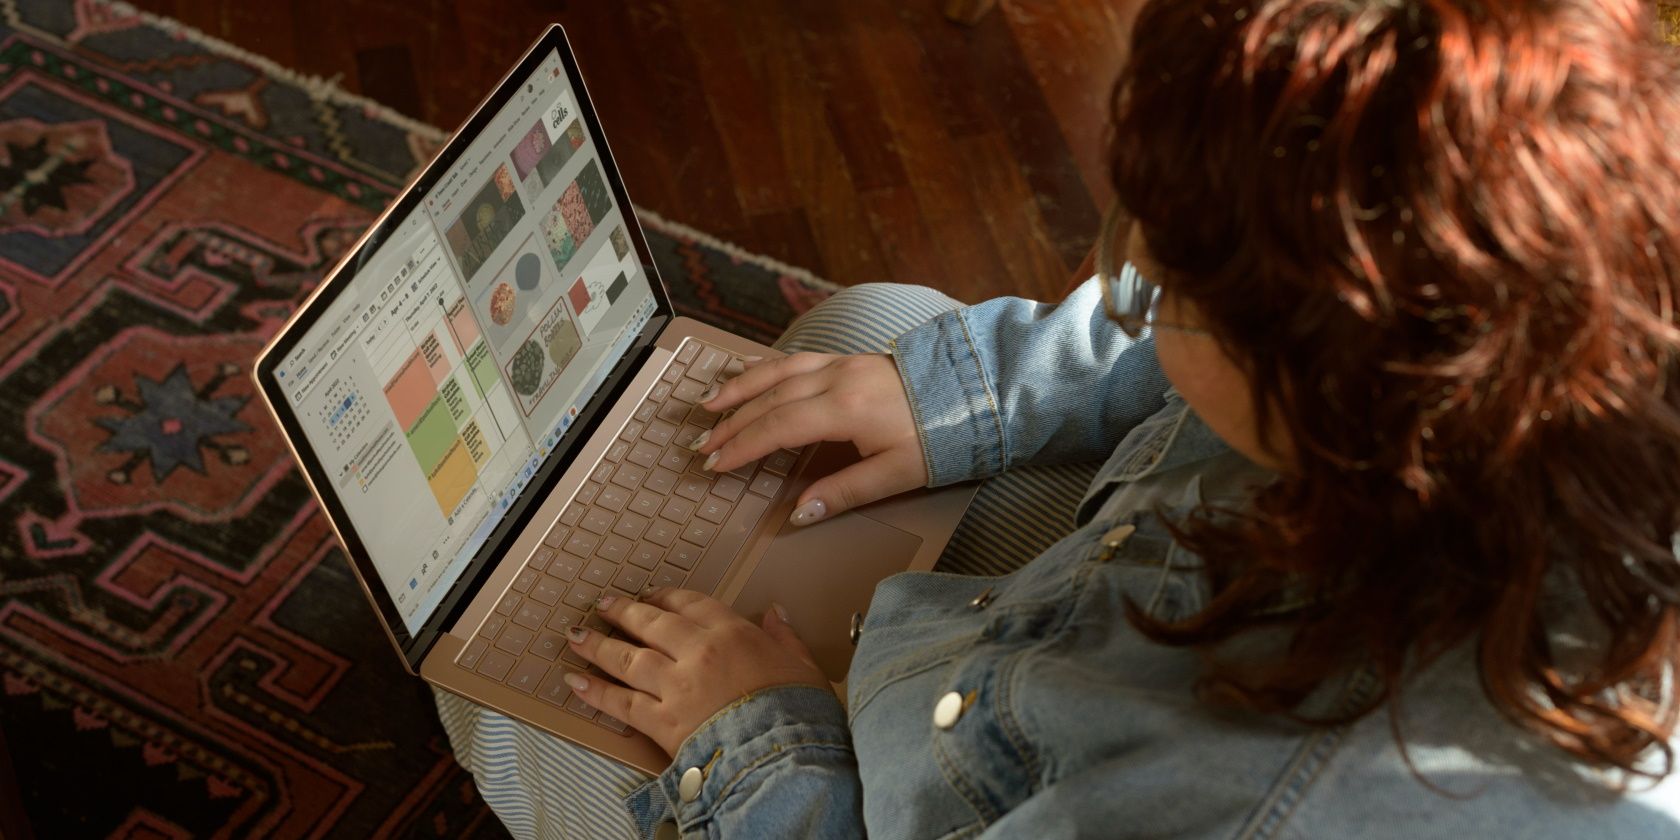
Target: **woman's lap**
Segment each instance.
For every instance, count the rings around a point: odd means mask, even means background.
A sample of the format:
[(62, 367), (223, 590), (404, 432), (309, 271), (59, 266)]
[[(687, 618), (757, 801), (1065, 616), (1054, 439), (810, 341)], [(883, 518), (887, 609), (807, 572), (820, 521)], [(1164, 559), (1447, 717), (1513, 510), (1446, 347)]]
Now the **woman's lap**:
[[(435, 691), (442, 721), (460, 762), (472, 772), (486, 801), (516, 837), (633, 837), (633, 831), (620, 800), (645, 780), (637, 773), (555, 737), (450, 694)], [(1003, 574), (1030, 560), (1071, 529), (1073, 511), (1097, 465), (1018, 469), (985, 482), (940, 562), (938, 570), (962, 574)], [(775, 344), (779, 350), (842, 353), (886, 352), (895, 337), (961, 303), (926, 287), (869, 283), (841, 291), (798, 319)]]

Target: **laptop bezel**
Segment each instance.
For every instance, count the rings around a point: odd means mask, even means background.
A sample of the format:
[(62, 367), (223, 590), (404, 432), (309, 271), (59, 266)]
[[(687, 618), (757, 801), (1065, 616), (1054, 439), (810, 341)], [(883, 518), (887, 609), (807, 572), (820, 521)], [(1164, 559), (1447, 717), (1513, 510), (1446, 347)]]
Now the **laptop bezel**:
[[(563, 27), (551, 25), (389, 207), (346, 254), (258, 357), (252, 374), (325, 511), (379, 616), (411, 670), (416, 670), (440, 634), (459, 614), (505, 548), (528, 524), (543, 498), (559, 479), (572, 454), (594, 432), (607, 408), (618, 402), (633, 375), (653, 353), (655, 340), (675, 313), (634, 210)], [(308, 445), (308, 441), (274, 371), (356, 275), (357, 271), (420, 205), (429, 190), (436, 185), (553, 51), (557, 52), (577, 100), (578, 107), (656, 300), (655, 312), (569, 428), (433, 612), (417, 631), (410, 633), (346, 511), (333, 492), (330, 477)]]

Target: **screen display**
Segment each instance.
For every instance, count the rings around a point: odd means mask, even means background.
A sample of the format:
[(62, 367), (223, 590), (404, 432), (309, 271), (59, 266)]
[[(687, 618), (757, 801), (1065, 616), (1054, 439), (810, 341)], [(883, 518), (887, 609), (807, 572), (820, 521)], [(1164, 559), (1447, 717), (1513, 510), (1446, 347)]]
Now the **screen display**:
[(418, 632), (656, 309), (655, 297), (611, 188), (558, 52), (551, 52), (405, 219), (391, 219), (391, 235), (338, 279), (339, 295), (274, 368), (274, 376), (410, 634)]

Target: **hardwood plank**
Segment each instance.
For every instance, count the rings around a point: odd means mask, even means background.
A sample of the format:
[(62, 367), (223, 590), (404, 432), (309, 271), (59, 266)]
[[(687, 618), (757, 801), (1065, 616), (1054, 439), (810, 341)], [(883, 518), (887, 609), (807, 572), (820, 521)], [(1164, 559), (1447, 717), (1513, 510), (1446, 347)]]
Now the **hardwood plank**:
[(1058, 301), (1064, 297), (1073, 273), (1058, 252), (1054, 239), (1004, 138), (997, 133), (958, 139), (962, 168), (975, 180), (977, 191), (992, 198), (980, 206), (980, 214), (1002, 260), (1006, 277), (1021, 296), (1044, 301)]
[(947, 290), (955, 287), (944, 280), (948, 272), (939, 259), (938, 251), (923, 221), (923, 210), (910, 187), (890, 187), (872, 191), (861, 196), (865, 210), (886, 263), (888, 274), (882, 278), (901, 283), (928, 285)]
[(797, 27), (800, 53), (806, 58), (826, 111), (829, 130), (844, 156), (853, 182), (859, 191), (906, 185), (907, 176), (886, 121), (884, 109), (871, 85), (858, 84), (858, 77), (871, 61), (854, 48), (861, 34), (851, 27), (845, 13), (857, 7), (825, 3), (790, 4)]

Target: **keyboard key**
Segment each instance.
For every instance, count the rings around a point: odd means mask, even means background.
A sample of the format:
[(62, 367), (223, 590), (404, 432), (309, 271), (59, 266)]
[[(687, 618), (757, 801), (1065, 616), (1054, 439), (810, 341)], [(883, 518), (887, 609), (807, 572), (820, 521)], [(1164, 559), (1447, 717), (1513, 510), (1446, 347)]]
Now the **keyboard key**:
[(765, 470), (785, 477), (790, 473), (797, 460), (797, 454), (788, 450), (781, 450), (765, 457), (763, 462)]
[(683, 532), (683, 540), (702, 546), (708, 545), (718, 532), (718, 526), (698, 518), (685, 525)]
[(637, 443), (630, 450), (626, 457), (630, 462), (643, 467), (652, 467), (662, 453), (662, 448), (644, 440)]
[(559, 554), (547, 570), (548, 574), (562, 581), (570, 581), (575, 579), (582, 562), (579, 557), (569, 554)]
[(750, 479), (758, 465), (757, 460), (740, 466), (728, 471), (728, 475), (733, 476), (745, 481)]
[(677, 352), (676, 357), (676, 361), (686, 364), (692, 361), (698, 352), (701, 346), (699, 341), (690, 339), (684, 342)]
[(546, 606), (551, 607), (557, 603), (564, 592), (566, 584), (553, 577), (543, 575), (537, 582), (535, 586), (528, 594), (530, 599)]
[(550, 662), (554, 661), (564, 652), (567, 642), (565, 636), (561, 633), (550, 630), (545, 630), (538, 633), (536, 639), (530, 647), (529, 652)]
[(658, 461), (658, 466), (667, 470), (674, 474), (679, 474), (689, 469), (690, 464), (694, 461), (694, 455), (690, 451), (677, 448), (667, 448)]
[(721, 416), (720, 413), (709, 411), (700, 406), (696, 405), (689, 413), (687, 421), (703, 429), (710, 429), (714, 427)]
[(672, 439), (672, 442), (677, 446), (687, 448), (692, 446), (694, 442), (705, 431), (701, 427), (693, 424), (684, 424)]
[(749, 487), (752, 491), (767, 497), (773, 497), (779, 490), (783, 483), (784, 479), (768, 472), (761, 472)]
[(514, 655), (521, 654), (533, 638), (532, 631), (517, 625), (508, 625), (493, 646)]
[(510, 687), (527, 694), (534, 693), (548, 669), (548, 664), (540, 659), (528, 658), (520, 661), (513, 669), (505, 681)]
[(579, 581), (573, 585), (563, 599), (565, 604), (581, 611), (586, 611), (591, 608), (600, 595), (600, 590), (585, 582)]
[(594, 558), (586, 565), (581, 576), (580, 580), (601, 588), (608, 586), (617, 568), (617, 564), (600, 558)]
[(668, 547), (676, 540), (680, 533), (680, 524), (661, 518), (652, 521), (644, 535), (645, 539), (662, 547)]
[(718, 539), (707, 548), (700, 563), (691, 571), (687, 585), (694, 590), (709, 594), (725, 573), (771, 503), (760, 496), (749, 494), (743, 498), (720, 529)]
[[(661, 496), (669, 495), (675, 487), (678, 476), (677, 473), (663, 467), (653, 467), (644, 483), (644, 488)], [(688, 459), (684, 455), (684, 467)]]
[(542, 626), (543, 622), (548, 618), (550, 610), (541, 604), (531, 599), (527, 599), (516, 611), (512, 619), (514, 623), (525, 628), (534, 630)]
[(586, 506), (574, 503), (566, 508), (559, 518), (560, 523), (566, 526), (576, 526), (583, 516), (587, 509)]
[(619, 569), (613, 580), (613, 585), (620, 590), (633, 594), (638, 593), (646, 584), (649, 576), (647, 572), (633, 565), (626, 565)]
[(631, 512), (626, 512), (613, 527), (613, 533), (633, 541), (640, 539), (650, 523), (650, 518)]
[(570, 627), (575, 626), (583, 620), (583, 613), (571, 607), (563, 605), (556, 607), (545, 626), (548, 629), (558, 633), (564, 634)]
[(479, 636), (489, 640), (494, 640), (505, 626), (507, 622), (507, 618), (500, 615), (492, 614), (486, 618), (479, 630)]
[(646, 570), (652, 570), (656, 567), (664, 552), (660, 546), (651, 542), (641, 542), (630, 553), (627, 559), (629, 563)]
[(576, 501), (586, 505), (594, 503), (595, 499), (601, 489), (602, 485), (591, 482), (586, 482), (580, 489), (575, 498)]
[(499, 681), (505, 677), (516, 661), (516, 657), (492, 648), (485, 651), (477, 667), (477, 671), (491, 679)]
[(686, 522), (695, 512), (695, 503), (680, 497), (674, 497), (666, 500), (660, 512), (661, 516), (673, 522), (679, 523)]
[(596, 723), (621, 734), (626, 734), (628, 729), (627, 724), (603, 712), (599, 712), (595, 720)]
[(545, 547), (538, 548), (533, 554), (529, 562), (529, 567), (538, 571), (544, 571), (557, 553), (554, 549), (564, 544), (562, 541), (555, 544), (553, 548)]
[(494, 611), (502, 616), (510, 616), (522, 601), (524, 597), (517, 593), (507, 593)]
[(459, 656), (455, 662), (461, 667), (470, 670), (475, 668), (483, 655), (489, 648), (489, 641), (484, 638), (476, 638), (468, 644)]
[(661, 381), (668, 382), (675, 382), (682, 377), (686, 366), (673, 364), (667, 367), (661, 376)]
[(639, 487), (648, 474), (648, 470), (635, 465), (626, 463), (619, 466), (612, 478), (612, 482), (624, 488), (633, 490)]
[(675, 495), (697, 502), (706, 496), (708, 483), (705, 479), (691, 474), (686, 474), (679, 477), (674, 491)]
[(628, 442), (622, 441), (615, 441), (608, 449), (604, 457), (606, 461), (614, 463), (620, 462), (628, 455), (631, 450), (631, 446)]
[(585, 702), (574, 693), (565, 701), (564, 708), (568, 711), (590, 720), (594, 719), (597, 713), (596, 709)]
[(689, 405), (679, 401), (669, 401), (662, 404), (656, 414), (657, 418), (668, 423), (675, 425), (681, 424), (685, 419), (689, 411)]
[(591, 611), (586, 615), (581, 623), (582, 626), (598, 632), (604, 635), (612, 635), (615, 629), (609, 625), (595, 612)]
[(633, 441), (639, 439), (645, 429), (645, 424), (637, 421), (626, 422), (620, 435), (620, 439), (624, 440)]
[(633, 416), (639, 422), (646, 422), (654, 418), (661, 403), (653, 400), (648, 400), (638, 407)]
[(733, 502), (739, 499), (746, 485), (744, 481), (732, 475), (719, 476), (712, 486), (711, 493)]
[(580, 524), (583, 529), (596, 534), (605, 534), (612, 526), (615, 518), (612, 512), (600, 507), (592, 507), (584, 517)]
[(581, 529), (574, 533), (572, 537), (567, 543), (564, 550), (579, 557), (589, 557), (593, 555), (600, 541), (599, 537)]
[(708, 496), (698, 504), (694, 516), (711, 523), (722, 523), (727, 516), (731, 507), (730, 502), (715, 496)]
[(664, 404), (671, 396), (674, 391), (675, 385), (662, 382), (655, 385), (650, 391), (649, 396), (649, 400), (658, 404)]
[(725, 376), (733, 378), (742, 374), (745, 370), (745, 363), (743, 359), (737, 356), (731, 356), (725, 364), (722, 372)]
[(680, 401), (684, 403), (694, 403), (707, 389), (707, 384), (686, 378), (670, 390), (670, 399)]
[(680, 541), (670, 549), (666, 556), (666, 562), (685, 571), (692, 568), (698, 561), (703, 552), (700, 547), (687, 542)]
[(610, 485), (603, 489), (598, 497), (598, 504), (614, 512), (622, 511), (627, 505), (629, 501), (629, 492), (618, 486)]
[(576, 650), (568, 648), (562, 655), (561, 662), (572, 667), (576, 670), (580, 671), (587, 668), (592, 664), (579, 655)]
[(617, 535), (608, 535), (597, 553), (599, 557), (607, 559), (616, 564), (625, 562), (634, 547), (634, 542)]
[(673, 424), (656, 419), (648, 424), (641, 437), (644, 442), (649, 442), (658, 446), (663, 447), (670, 443), (673, 436), (677, 430)]
[(696, 380), (708, 383), (715, 378), (729, 359), (728, 354), (718, 348), (710, 346), (703, 346), (695, 360), (691, 363), (685, 374), (685, 380)]
[(540, 682), (536, 694), (538, 698), (560, 708), (571, 695), (570, 689), (564, 681), (564, 675), (571, 670), (562, 666), (556, 666), (549, 669), (547, 676)]
[(541, 573), (539, 571), (529, 568), (525, 568), (520, 571), (510, 587), (515, 591), (523, 593), (528, 592)]
[(562, 546), (565, 540), (569, 535), (569, 527), (557, 522), (545, 536), (542, 542), (545, 545), (556, 549)]
[(596, 467), (591, 476), (591, 480), (599, 484), (606, 484), (610, 479), (614, 471), (614, 465), (606, 463), (602, 463)]
[(651, 584), (658, 587), (671, 588), (681, 587), (686, 577), (686, 571), (671, 564), (667, 563), (662, 565), (656, 570), (651, 579)]

